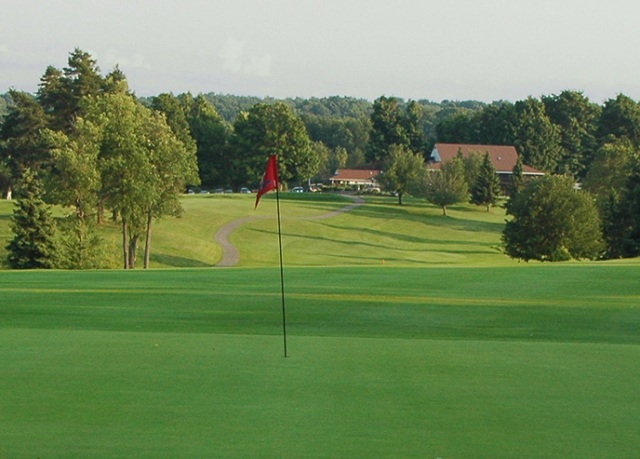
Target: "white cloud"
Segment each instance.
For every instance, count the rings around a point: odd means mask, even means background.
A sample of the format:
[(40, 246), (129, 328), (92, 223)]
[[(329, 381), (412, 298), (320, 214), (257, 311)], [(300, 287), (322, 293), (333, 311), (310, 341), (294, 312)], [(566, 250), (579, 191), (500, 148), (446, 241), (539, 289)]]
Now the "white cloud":
[(220, 51), (219, 56), (223, 62), (223, 69), (228, 72), (233, 73), (239, 73), (242, 67), (242, 61), (244, 53), (245, 42), (236, 39), (232, 37), (229, 37)]
[(251, 75), (262, 77), (267, 77), (271, 75), (271, 60), (272, 62), (271, 54), (266, 54), (258, 57), (252, 56), (249, 62), (245, 65), (243, 69), (246, 74)]
[[(151, 65), (147, 61), (142, 53), (136, 52), (131, 56), (124, 56), (113, 49), (109, 49), (104, 59), (104, 63), (110, 68), (118, 65), (121, 70), (132, 69), (151, 69)], [(98, 60), (102, 62), (102, 59)]]
[(271, 70), (272, 56), (268, 53), (261, 55), (245, 54), (246, 41), (237, 39), (234, 37), (229, 37), (219, 52), (219, 56), (222, 60), (222, 67), (224, 71), (235, 74), (240, 74), (250, 76), (266, 77), (271, 75)]

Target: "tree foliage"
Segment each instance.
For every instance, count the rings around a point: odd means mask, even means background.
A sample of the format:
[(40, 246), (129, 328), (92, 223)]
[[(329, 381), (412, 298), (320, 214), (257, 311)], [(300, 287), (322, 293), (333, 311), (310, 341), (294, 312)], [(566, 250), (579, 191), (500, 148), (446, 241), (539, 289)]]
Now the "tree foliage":
[(636, 148), (640, 148), (640, 105), (629, 97), (620, 93), (616, 98), (605, 101), (599, 121), (598, 136), (605, 141), (609, 141), (611, 137), (618, 138), (627, 138)]
[(640, 157), (635, 154), (629, 163), (629, 173), (620, 192), (612, 190), (609, 196), (609, 200), (603, 208), (603, 217), (604, 237), (607, 244), (607, 257), (612, 258), (626, 258), (640, 256)]
[(443, 216), (447, 216), (447, 207), (454, 204), (468, 201), (468, 185), (465, 178), (464, 164), (461, 159), (457, 157), (441, 164), (440, 170), (430, 170), (419, 177), (411, 192), (417, 196), (423, 196), (432, 204), (437, 205), (442, 208)]
[(515, 130), (516, 128), (515, 145), (519, 154), (523, 156), (524, 163), (543, 171), (550, 173), (554, 172), (561, 158), (560, 129), (554, 125), (546, 114), (545, 108), (543, 103), (533, 98), (515, 103), (516, 117)]
[(300, 183), (314, 176), (319, 171), (319, 160), (311, 147), (311, 143), (305, 127), (300, 118), (296, 117), (289, 107), (282, 103), (271, 104), (257, 104), (248, 112), (238, 117), (234, 125), (234, 133), (231, 139), (234, 156), (234, 174), (237, 186), (249, 184), (256, 186), (260, 183), (266, 159), (271, 155), (278, 155), (280, 180)]
[(51, 164), (49, 150), (50, 146), (42, 135), (43, 131), (48, 128), (48, 119), (43, 109), (34, 97), (26, 93), (12, 90), (10, 93), (13, 103), (5, 120), (0, 129), (0, 158), (11, 170), (13, 180), (18, 180), (24, 173), (26, 169), (37, 171), (47, 167)]
[(84, 98), (97, 95), (105, 89), (105, 80), (101, 75), (96, 59), (83, 50), (77, 48), (69, 54), (68, 65), (61, 71), (51, 66), (47, 68), (41, 79), (37, 96), (38, 100), (45, 111), (50, 117), (50, 127), (55, 130), (69, 132), (76, 118), (83, 115), (82, 102)]
[(371, 129), (366, 153), (368, 162), (381, 165), (388, 159), (391, 153), (391, 147), (394, 145), (406, 147), (416, 153), (424, 154), (425, 146), (424, 133), (421, 127), (423, 112), (422, 107), (414, 101), (409, 102), (405, 111), (401, 108), (398, 99), (383, 96), (374, 101), (371, 117)]
[(512, 176), (508, 191), (510, 196), (514, 196), (521, 192), (525, 188), (524, 170), (523, 166), (522, 157), (518, 155), (518, 157), (512, 171)]
[[(193, 96), (186, 92), (178, 97), (186, 118), (190, 133), (196, 145), (196, 153), (200, 180), (204, 186), (221, 186), (228, 187), (237, 182), (234, 178), (234, 164), (227, 145), (229, 134), (228, 127), (215, 108), (203, 95)], [(189, 144), (185, 144), (189, 149)]]
[(20, 190), (20, 199), (16, 200), (10, 226), (14, 236), (7, 246), (8, 255), (7, 260), (9, 267), (16, 269), (43, 269), (56, 267), (57, 259), (57, 252), (55, 223), (48, 205), (44, 202), (41, 184), (36, 175), (28, 168), (25, 172)]
[(574, 190), (574, 181), (569, 176), (556, 176), (550, 175), (530, 182), (524, 190), (511, 198), (507, 207), (507, 213), (513, 217), (507, 221), (503, 234), (506, 253), (511, 257), (525, 260), (558, 261), (573, 259), (595, 259), (602, 255), (603, 248), (598, 211), (589, 193)]
[(424, 160), (422, 155), (413, 153), (409, 148), (399, 145), (392, 145), (390, 148), (390, 156), (385, 163), (384, 170), (382, 174), (378, 176), (377, 180), (386, 190), (397, 193), (398, 199), (398, 204), (402, 206), (402, 197), (409, 189), (412, 183), (418, 180), (424, 166)]
[[(151, 226), (154, 218), (160, 218), (167, 215), (178, 216), (182, 210), (177, 196), (185, 189), (187, 183), (198, 184), (196, 157), (193, 149), (189, 150), (178, 138), (166, 122), (165, 115), (145, 108), (126, 92), (99, 95), (88, 102), (86, 121), (81, 119), (80, 126), (94, 126), (98, 133), (94, 136), (90, 130), (82, 140), (90, 143), (92, 138), (97, 142), (92, 147), (98, 150), (97, 166), (99, 177), (96, 181), (101, 186), (97, 194), (105, 206), (114, 210), (122, 221), (123, 252), (124, 268), (135, 268), (138, 243), (145, 234), (145, 251), (144, 266), (148, 268), (151, 239)], [(83, 154), (76, 148), (74, 153)]]
[(580, 91), (564, 91), (557, 95), (542, 97), (546, 113), (552, 123), (560, 128), (560, 144), (562, 152), (556, 167), (557, 172), (570, 175), (574, 177), (583, 177), (586, 170), (594, 155), (597, 145), (597, 132), (598, 120), (601, 114), (601, 108), (596, 104), (591, 102)]
[(471, 187), (471, 203), (485, 206), (488, 212), (491, 206), (496, 204), (497, 200), (502, 193), (500, 184), (500, 180), (496, 173), (496, 170), (490, 158), (487, 152), (483, 159), (477, 176)]
[(634, 147), (630, 140), (625, 137), (617, 139), (613, 138), (611, 142), (603, 144), (597, 151), (593, 161), (582, 183), (583, 188), (591, 193), (599, 203), (606, 203), (614, 192), (617, 197), (621, 195), (630, 173), (633, 159), (638, 155), (638, 149)]

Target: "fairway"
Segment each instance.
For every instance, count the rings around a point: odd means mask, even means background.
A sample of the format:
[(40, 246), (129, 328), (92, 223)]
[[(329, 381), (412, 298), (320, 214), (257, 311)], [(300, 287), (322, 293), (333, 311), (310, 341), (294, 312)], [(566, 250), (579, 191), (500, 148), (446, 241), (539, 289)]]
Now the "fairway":
[(0, 279), (2, 314), (0, 321), (0, 457), (357, 457), (442, 458), (465, 457), (635, 457), (640, 438), (637, 427), (640, 399), (636, 384), (640, 377), (640, 288), (636, 285), (640, 267), (633, 262), (461, 268), (395, 268), (386, 266), (352, 268), (290, 268), (285, 270), (289, 358), (283, 358), (279, 271), (273, 268), (254, 268), (71, 272), (4, 272)]

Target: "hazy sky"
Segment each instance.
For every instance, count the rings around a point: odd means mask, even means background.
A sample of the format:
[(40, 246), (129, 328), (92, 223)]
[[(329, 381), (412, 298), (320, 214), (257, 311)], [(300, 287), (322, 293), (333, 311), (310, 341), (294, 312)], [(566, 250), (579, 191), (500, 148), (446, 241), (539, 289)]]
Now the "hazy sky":
[(488, 102), (500, 99), (514, 100), (558, 93), (566, 89), (580, 90), (597, 104), (622, 93), (640, 100), (640, 2), (633, 0), (160, 0), (0, 0), (0, 94), (11, 88), (34, 92), (47, 66), (65, 67), (69, 53), (77, 47), (92, 54), (104, 74), (118, 64), (126, 75), (132, 90), (144, 97), (166, 92), (214, 92), (223, 94), (288, 97), (354, 96), (372, 100), (382, 95), (438, 101), (475, 99)]

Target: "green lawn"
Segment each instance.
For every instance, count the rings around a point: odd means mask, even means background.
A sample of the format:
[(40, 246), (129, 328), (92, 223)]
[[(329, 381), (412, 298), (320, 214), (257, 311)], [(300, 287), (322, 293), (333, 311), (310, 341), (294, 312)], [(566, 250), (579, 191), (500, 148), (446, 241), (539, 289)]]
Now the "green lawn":
[[(504, 209), (496, 208), (488, 213), (481, 207), (463, 205), (450, 207), (448, 217), (443, 217), (440, 209), (426, 204), (423, 200), (406, 198), (403, 206), (397, 205), (397, 198), (366, 196), (367, 205), (330, 219), (318, 220), (311, 219), (352, 203), (347, 197), (331, 194), (303, 194), (281, 193), (282, 240), (286, 266), (403, 266), (414, 267), (437, 266), (512, 266), (517, 264), (500, 251), (500, 238), (505, 218)], [(251, 217), (259, 217), (239, 227), (231, 236), (231, 242), (241, 249), (239, 267), (270, 267), (279, 263), (275, 193), (263, 196), (259, 208), (254, 210), (255, 195), (205, 195), (185, 196), (182, 201), (185, 212), (181, 218), (167, 218), (154, 223), (151, 258), (151, 268), (190, 268), (211, 267), (220, 261), (222, 254), (214, 239), (217, 229), (234, 220)], [(119, 225), (107, 223), (100, 233), (113, 252), (111, 264), (120, 265), (121, 236)], [(5, 247), (12, 235), (9, 229), (9, 219), (14, 204), (0, 200), (0, 259), (5, 257)], [(142, 264), (142, 246), (137, 256)]]
[[(439, 209), (409, 198), (402, 207), (389, 197), (367, 197), (367, 205), (330, 219), (312, 218), (351, 203), (338, 195), (283, 194), (281, 202), (289, 357), (283, 357), (280, 277), (274, 194), (269, 194), (254, 211), (254, 196), (185, 196), (183, 218), (162, 220), (154, 227), (152, 265), (152, 271), (0, 271), (0, 458), (320, 457), (477, 458), (636, 458), (640, 407), (640, 293), (638, 260), (550, 264), (518, 263), (500, 253), (500, 236), (505, 217), (503, 208), (486, 212), (470, 205), (454, 206), (445, 219)], [(230, 235), (242, 254), (238, 268), (213, 268), (222, 256), (213, 236), (226, 222), (256, 216)], [(11, 234), (8, 225), (12, 204), (0, 201), (0, 257)], [(117, 254), (119, 237), (117, 225), (106, 225), (100, 231)]]
[(0, 368), (0, 457), (367, 457), (513, 457), (568, 458), (635, 457), (639, 443), (640, 311), (639, 263), (528, 264), (500, 267), (395, 268), (390, 266), (285, 268), (289, 358), (283, 356), (279, 271), (275, 268), (68, 272), (4, 272), (0, 278)]

